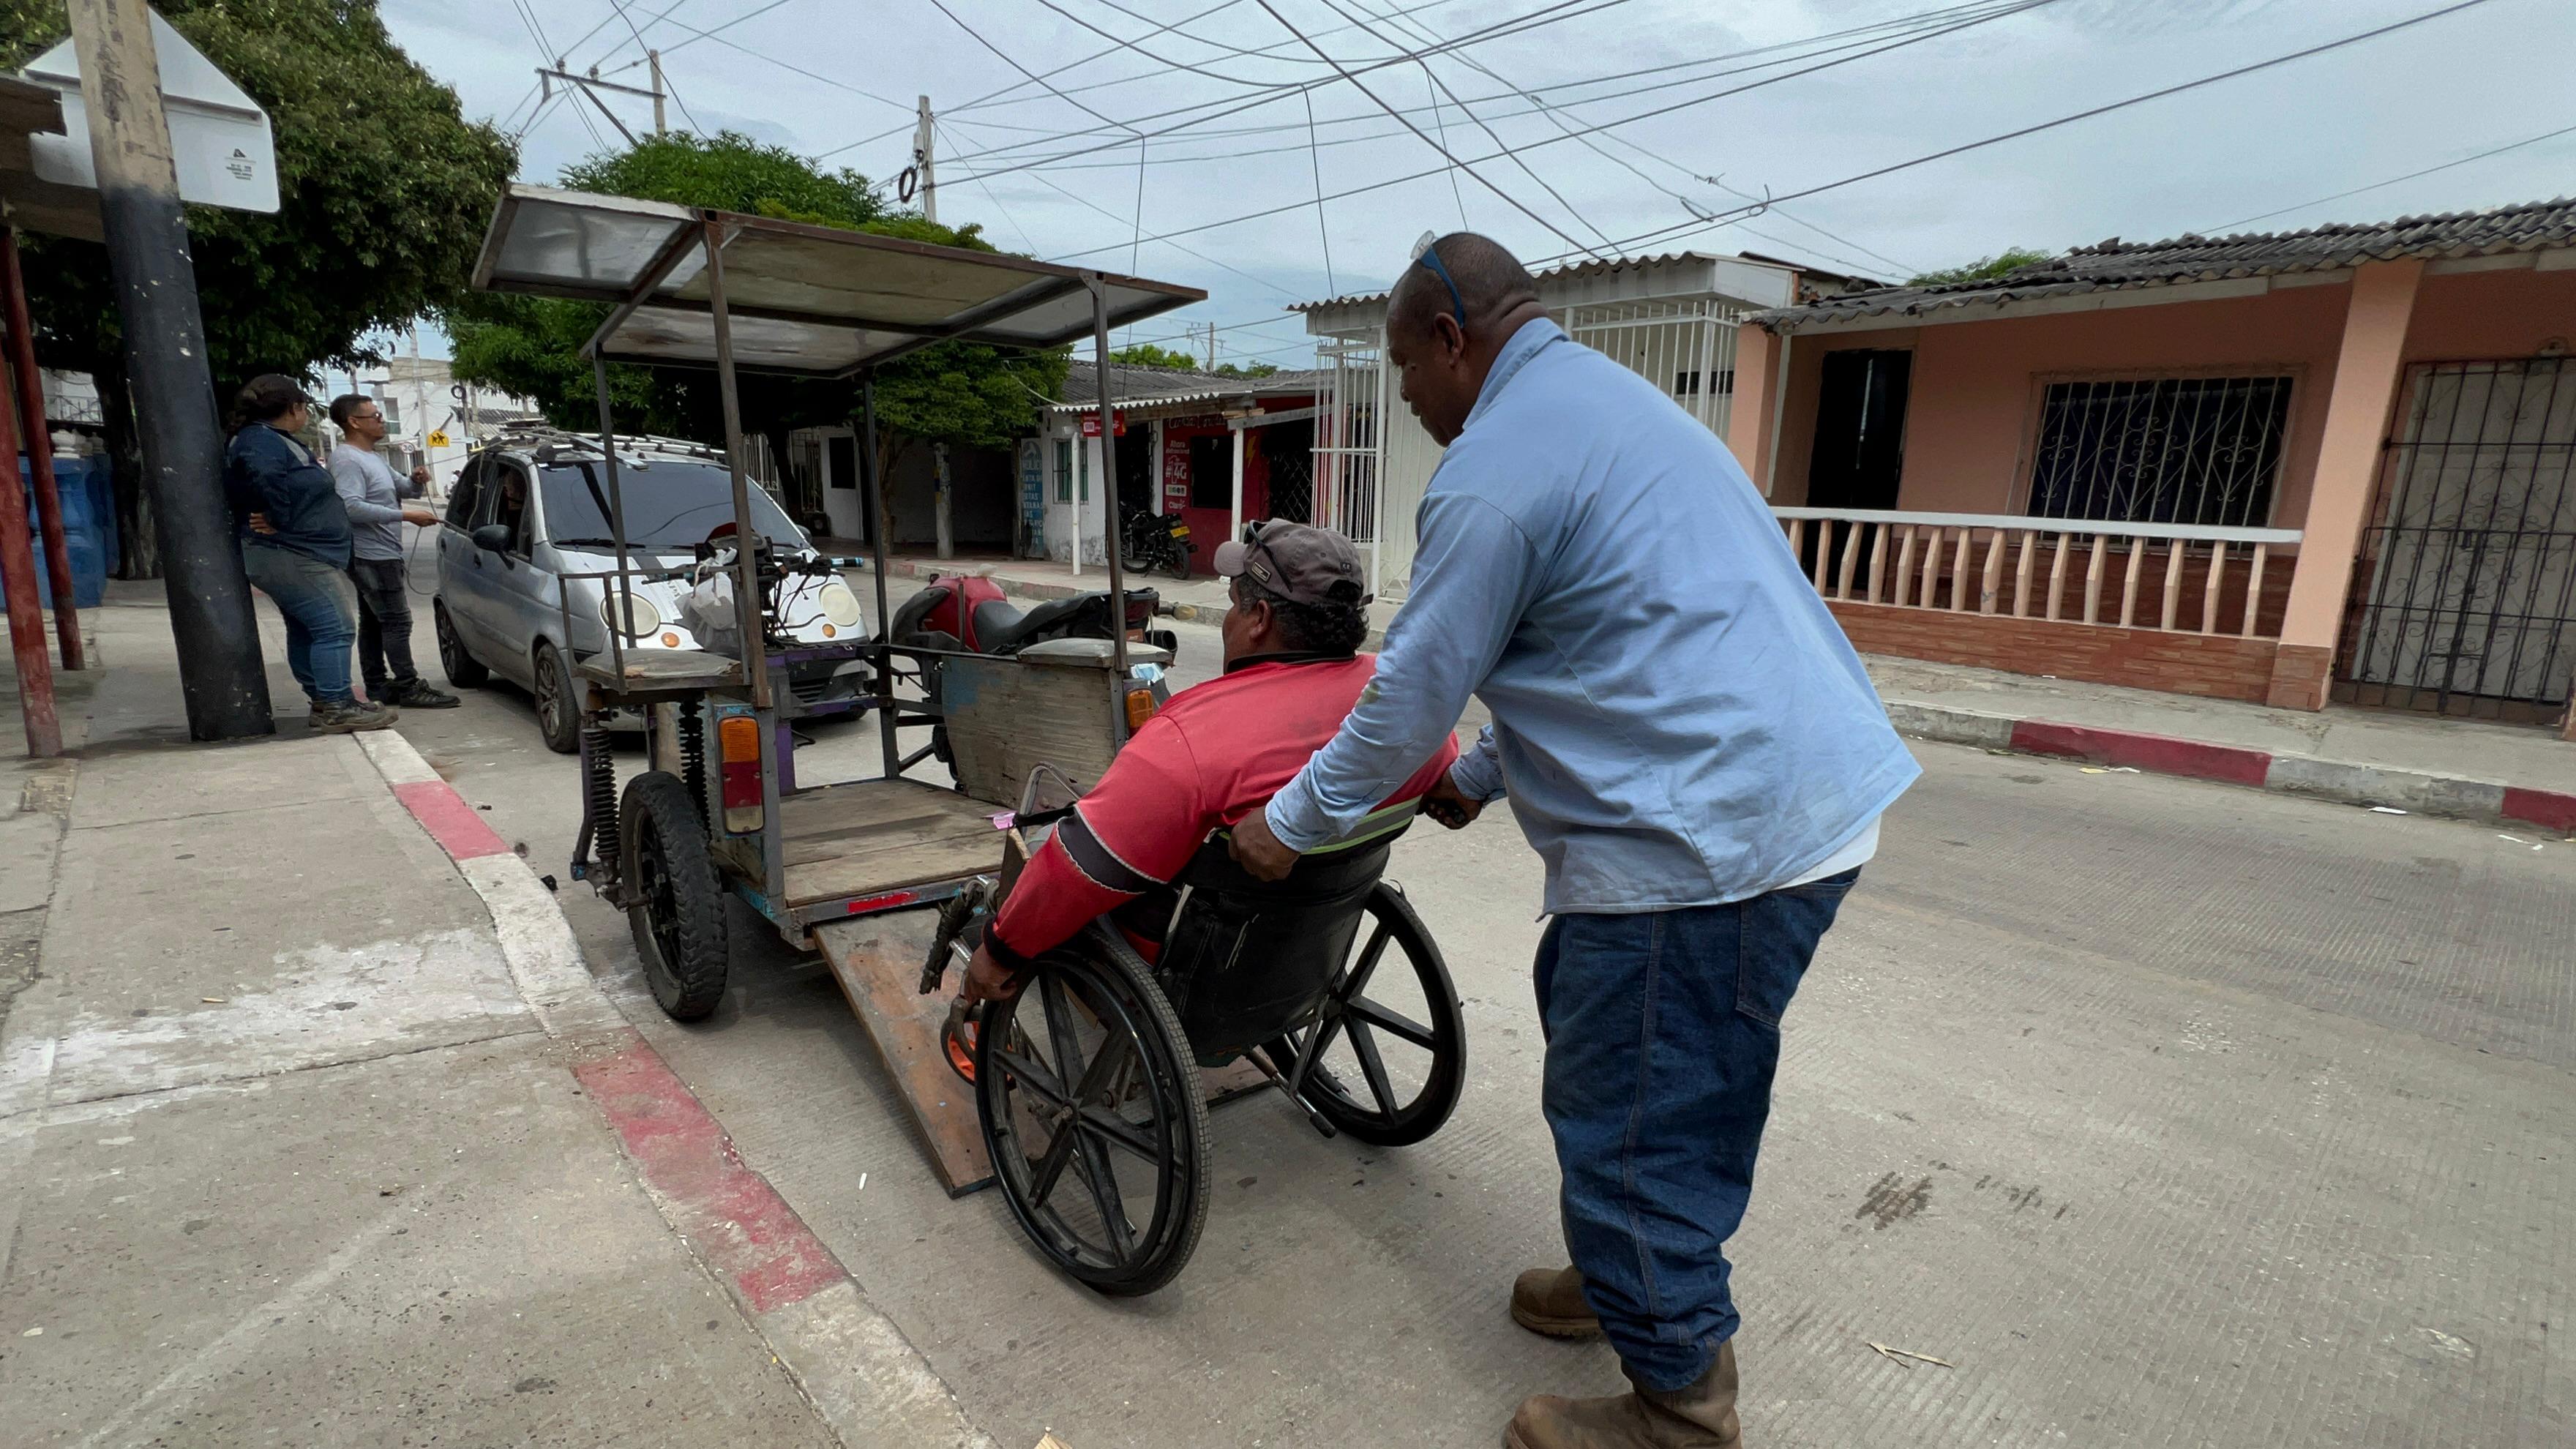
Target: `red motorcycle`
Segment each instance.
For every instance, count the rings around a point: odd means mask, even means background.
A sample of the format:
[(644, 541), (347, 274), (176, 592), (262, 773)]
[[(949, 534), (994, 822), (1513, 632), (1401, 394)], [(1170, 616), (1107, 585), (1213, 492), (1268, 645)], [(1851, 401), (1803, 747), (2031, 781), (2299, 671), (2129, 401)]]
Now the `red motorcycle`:
[[(1007, 600), (1000, 587), (987, 577), (940, 574), (897, 609), (888, 636), (891, 643), (913, 647), (938, 648), (1007, 657), (1032, 644), (1055, 638), (1111, 638), (1111, 609), (1106, 590), (1040, 602), (1024, 610)], [(1129, 641), (1158, 646), (1177, 654), (1177, 634), (1152, 625), (1157, 615), (1170, 613), (1153, 589), (1127, 590), (1124, 621)]]

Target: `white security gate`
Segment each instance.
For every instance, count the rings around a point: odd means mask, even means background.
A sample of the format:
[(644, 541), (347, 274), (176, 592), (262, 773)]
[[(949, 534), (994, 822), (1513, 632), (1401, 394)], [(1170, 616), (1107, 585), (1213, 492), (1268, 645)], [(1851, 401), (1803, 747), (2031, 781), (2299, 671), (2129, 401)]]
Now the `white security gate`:
[(1569, 309), (1561, 321), (1573, 339), (1606, 354), (1652, 382), (1722, 440), (1727, 434), (1732, 399), (1738, 314), (1714, 299), (1626, 302)]

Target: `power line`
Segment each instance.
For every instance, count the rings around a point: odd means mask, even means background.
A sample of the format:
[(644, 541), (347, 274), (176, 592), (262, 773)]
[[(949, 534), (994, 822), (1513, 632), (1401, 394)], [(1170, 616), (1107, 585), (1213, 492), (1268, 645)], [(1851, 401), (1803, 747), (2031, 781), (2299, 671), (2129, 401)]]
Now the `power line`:
[(2451, 169), (2563, 136), (2576, 134), (2576, 126), (2569, 126), (2482, 151), (2474, 154), (2287, 207), (2230, 222), (2217, 227), (2205, 229), (2203, 235), (2221, 234), (2252, 222), (2265, 220)]
[[(567, 47), (567, 53), (578, 50), (612, 22), (623, 17), (623, 6), (612, 1), (613, 10), (611, 15), (604, 18)], [(690, 2), (690, 0), (675, 0), (672, 4), (646, 22), (648, 28)], [(622, 48), (622, 43), (598, 59), (604, 62)]]
[[(2490, 0), (2460, 0), (2454, 4), (2333, 40), (2016, 129), (1774, 197), (1741, 210), (1744, 216), (1756, 215), (1780, 201), (1792, 201), (1838, 189), (2120, 110), (2333, 51), (2485, 5)], [(1628, 237), (1619, 243), (1622, 248), (1668, 239), (1703, 226), (1686, 224)], [(1539, 263), (1564, 260), (1573, 254), (1562, 254)], [(1708, 225), (1725, 225), (1727, 220), (1715, 220)]]
[[(700, 40), (715, 39), (721, 40), (721, 32), (738, 26), (787, 4), (790, 0), (770, 0), (770, 2), (706, 31), (678, 22), (669, 22), (677, 28), (688, 32), (688, 38), (664, 49), (662, 53), (666, 57)], [(647, 64), (647, 60), (640, 58), (606, 72), (613, 75)]]
[[(1113, 120), (1083, 103), (1063, 94), (985, 37), (951, 10), (945, 0), (930, 0), (931, 4), (981, 46), (1030, 80), (1043, 86), (1077, 108), (1113, 127), (1124, 127), (1133, 133), (1134, 127)], [(1141, 143), (1145, 138), (1141, 132), (1135, 138)]]
[[(656, 77), (660, 88), (668, 92), (673, 102), (679, 106), (692, 132), (703, 134), (703, 130), (665, 72)], [(610, 0), (617, 18), (625, 20), (628, 28), (639, 47), (644, 44), (642, 32), (627, 14), (624, 0)]]
[[(1084, 29), (1159, 65), (1202, 76), (1225, 83), (1262, 89), (1275, 88), (1274, 83), (1252, 81), (1146, 51), (1139, 43), (1128, 41), (1072, 13), (1054, 0), (1037, 0), (1041, 6)], [(1070, 99), (1069, 95), (1050, 86), (1050, 92), (1063, 99)], [(1111, 8), (1133, 16), (1133, 13), (1111, 3)]]
[(1319, 153), (1314, 140), (1314, 121), (1312, 97), (1310, 93), (1303, 97), (1308, 119), (1310, 167), (1313, 173), (1315, 194), (1314, 202), (1328, 285), (1328, 292), (1338, 293), (1337, 286), (1334, 282), (1325, 209), (1325, 199), (1320, 173)]

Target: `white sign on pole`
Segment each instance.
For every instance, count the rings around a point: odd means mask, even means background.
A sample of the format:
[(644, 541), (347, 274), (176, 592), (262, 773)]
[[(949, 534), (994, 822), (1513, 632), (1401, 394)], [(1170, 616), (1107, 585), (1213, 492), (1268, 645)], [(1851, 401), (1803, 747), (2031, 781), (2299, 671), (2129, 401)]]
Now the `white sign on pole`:
[[(270, 119), (245, 93), (183, 38), (158, 12), (151, 13), (151, 25), (181, 200), (233, 209), (273, 214), (280, 206)], [(97, 184), (74, 44), (67, 39), (29, 64), (23, 78), (60, 94), (66, 133), (30, 135), (34, 171), (42, 180), (94, 190)]]

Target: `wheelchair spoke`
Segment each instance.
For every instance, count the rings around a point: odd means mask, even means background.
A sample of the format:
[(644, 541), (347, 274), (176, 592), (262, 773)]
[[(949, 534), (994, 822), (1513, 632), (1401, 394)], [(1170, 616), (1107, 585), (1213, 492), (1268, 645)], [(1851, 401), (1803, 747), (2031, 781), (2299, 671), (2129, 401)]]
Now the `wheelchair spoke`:
[(1093, 1106), (1084, 1108), (1081, 1117), (1085, 1130), (1094, 1134), (1106, 1142), (1124, 1149), (1149, 1164), (1161, 1167), (1163, 1159), (1154, 1142), (1137, 1124), (1117, 1115), (1108, 1108)]
[(1069, 1108), (1074, 1104), (1061, 1083), (1051, 1071), (1031, 1058), (1002, 1048), (996, 1048), (996, 1057), (1011, 1077), (1023, 1087), (1052, 1107)]
[(1331, 993), (1335, 1001), (1348, 1002), (1358, 997), (1366, 988), (1391, 937), (1392, 928), (1390, 923), (1380, 920), (1376, 925), (1361, 955)]
[(1067, 1135), (1076, 1138), (1081, 1158), (1080, 1172), (1108, 1234), (1110, 1253), (1114, 1263), (1123, 1266), (1135, 1255), (1134, 1230), (1125, 1213), (1123, 1200), (1108, 1154), (1097, 1133), (1083, 1123), (1068, 1123)]
[(1425, 1050), (1437, 1051), (1437, 1043), (1431, 1029), (1396, 1011), (1364, 998), (1354, 998), (1344, 1008), (1350, 1016), (1386, 1031)]
[(1310, 1075), (1328, 1075), (1322, 1063), (1323, 1055), (1330, 1046), (1333, 1036), (1342, 1029), (1342, 1019), (1339, 1013), (1328, 1006), (1325, 1013), (1300, 1045), (1297, 1062), (1289, 1077), (1292, 1091), (1300, 1088)]
[(1058, 1128), (1031, 1176), (1029, 1198), (1032, 1209), (1043, 1209), (1072, 1156), (1078, 1133), (1067, 1125)]
[(1354, 1052), (1359, 1059), (1370, 1090), (1383, 1114), (1391, 1118), (1397, 1115), (1399, 1108), (1390, 1081), (1370, 1028), (1355, 1020), (1348, 1023), (1347, 1033)]

